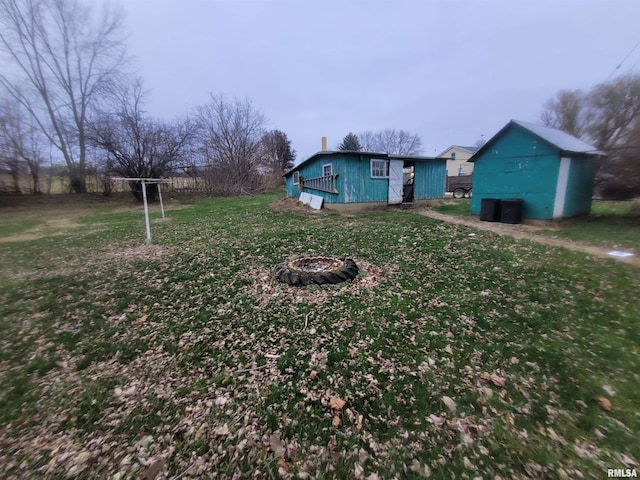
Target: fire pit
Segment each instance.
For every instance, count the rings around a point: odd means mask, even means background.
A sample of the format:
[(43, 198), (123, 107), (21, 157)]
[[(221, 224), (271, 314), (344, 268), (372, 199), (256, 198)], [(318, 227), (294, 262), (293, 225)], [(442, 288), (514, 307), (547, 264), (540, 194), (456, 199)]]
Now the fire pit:
[(335, 284), (353, 279), (357, 276), (359, 270), (355, 262), (351, 259), (344, 257), (333, 256), (329, 255), (306, 254), (291, 257), (281, 262), (275, 267), (274, 276), (281, 282), (298, 286), (304, 286), (312, 284)]

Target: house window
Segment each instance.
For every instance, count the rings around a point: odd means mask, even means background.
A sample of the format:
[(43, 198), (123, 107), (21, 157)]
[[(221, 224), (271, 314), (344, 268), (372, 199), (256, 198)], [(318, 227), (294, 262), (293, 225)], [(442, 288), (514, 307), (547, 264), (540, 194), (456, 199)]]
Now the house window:
[(379, 159), (371, 159), (370, 164), (370, 174), (372, 178), (389, 178), (389, 163), (387, 160)]
[(456, 152), (452, 152), (451, 155), (451, 160), (454, 160), (455, 162), (456, 156)]
[(300, 176), (298, 171), (297, 171), (292, 174), (293, 185), (299, 185), (299, 176)]
[(333, 173), (332, 164), (324, 164), (322, 168), (322, 176), (325, 177), (333, 175)]

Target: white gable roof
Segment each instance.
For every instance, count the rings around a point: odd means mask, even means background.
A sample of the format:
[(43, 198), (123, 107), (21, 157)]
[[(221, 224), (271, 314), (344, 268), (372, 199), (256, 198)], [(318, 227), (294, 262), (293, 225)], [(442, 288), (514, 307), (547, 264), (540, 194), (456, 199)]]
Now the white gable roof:
[(563, 131), (553, 128), (516, 120), (511, 120), (515, 123), (528, 130), (552, 144), (556, 146), (563, 151), (579, 153), (599, 153), (595, 147)]

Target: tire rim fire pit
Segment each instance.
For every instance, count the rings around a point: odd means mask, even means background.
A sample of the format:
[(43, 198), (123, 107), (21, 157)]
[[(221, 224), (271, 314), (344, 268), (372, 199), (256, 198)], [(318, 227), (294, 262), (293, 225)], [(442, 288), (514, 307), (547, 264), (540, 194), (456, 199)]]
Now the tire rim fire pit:
[(275, 278), (281, 282), (291, 285), (300, 286), (304, 286), (314, 284), (335, 284), (354, 279), (358, 275), (359, 269), (355, 262), (350, 258), (328, 255), (308, 254), (292, 256), (281, 262), (275, 267), (274, 274)]

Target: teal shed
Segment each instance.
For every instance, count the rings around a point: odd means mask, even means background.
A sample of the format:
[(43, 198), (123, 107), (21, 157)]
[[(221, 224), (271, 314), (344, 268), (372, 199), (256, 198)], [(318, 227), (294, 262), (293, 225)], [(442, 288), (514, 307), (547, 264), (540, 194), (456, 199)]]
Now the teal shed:
[(476, 152), (469, 160), (474, 163), (473, 190), (471, 214), (480, 214), (482, 200), (486, 198), (499, 199), (522, 199), (522, 218), (547, 220), (565, 218), (590, 213), (593, 188), (599, 158), (602, 154), (592, 146), (575, 137), (557, 129), (519, 121), (512, 120)]
[(344, 206), (392, 205), (443, 197), (446, 183), (446, 158), (395, 155), (382, 153), (351, 151), (320, 151), (299, 164), (285, 174), (287, 197), (298, 198), (302, 191), (322, 197), (325, 206), (339, 209)]

